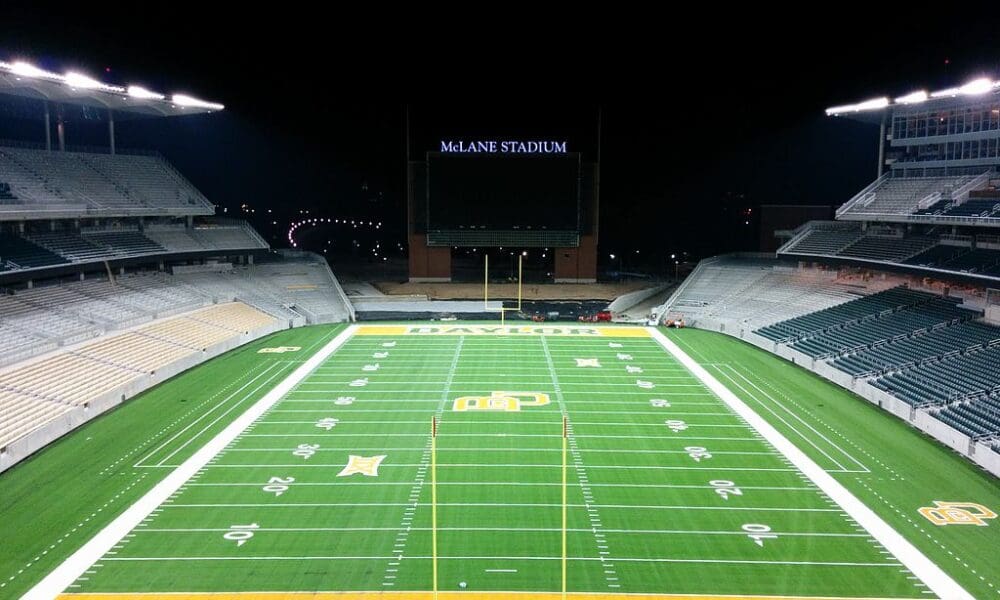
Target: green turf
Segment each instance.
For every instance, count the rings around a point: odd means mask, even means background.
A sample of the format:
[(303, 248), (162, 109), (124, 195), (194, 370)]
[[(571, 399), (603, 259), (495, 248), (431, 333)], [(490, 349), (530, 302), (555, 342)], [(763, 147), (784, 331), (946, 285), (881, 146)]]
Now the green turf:
[[(32, 457), (0, 475), (0, 541), (0, 598), (17, 598), (167, 474), (170, 468), (154, 466), (175, 451), (163, 465), (175, 465), (188, 457), (244, 409), (291, 372), (296, 366), (291, 354), (257, 354), (258, 349), (269, 346), (298, 345), (311, 352), (341, 329), (340, 325), (282, 331), (214, 359), (148, 391), (54, 443)], [(137, 468), (132, 466), (165, 443), (160, 451), (142, 462), (151, 468)], [(211, 422), (233, 408), (215, 424)]]
[[(300, 384), (190, 482), (71, 591), (409, 590), (430, 588), (429, 427), (432, 415), (440, 418), (438, 445), (440, 582), (444, 590), (467, 580), (470, 590), (559, 590), (561, 415), (572, 423), (568, 500), (569, 590), (582, 591), (922, 597), (924, 590), (818, 490), (650, 338), (356, 336)], [(334, 333), (330, 327), (288, 331), (206, 364), (144, 395), (0, 477), (0, 535), (7, 543), (0, 559), (0, 597), (17, 596), (278, 381)], [(669, 334), (683, 349), (979, 598), (994, 595), (1000, 582), (992, 565), (1000, 522), (984, 527), (933, 527), (915, 512), (935, 500), (968, 500), (1000, 508), (997, 481), (868, 403), (773, 356), (719, 334), (688, 330)], [(450, 410), (455, 397), (487, 395), (496, 390), (549, 393), (553, 402), (512, 413)], [(350, 455), (387, 455), (377, 477), (336, 477)], [(742, 529), (746, 524), (767, 525), (778, 537), (757, 546)], [(303, 345), (299, 356), (256, 354), (256, 348), (275, 345)], [(723, 499), (709, 481), (732, 480), (743, 494)], [(242, 546), (225, 538), (237, 525), (258, 525)], [(280, 495), (263, 489), (271, 477), (295, 478)], [(702, 446), (713, 455), (696, 463), (685, 447)], [(301, 443), (320, 445), (308, 459), (292, 453)], [(577, 367), (575, 358), (598, 358), (601, 368)], [(234, 409), (200, 436), (191, 435), (230, 408)], [(159, 448), (211, 408), (216, 412)], [(657, 382), (654, 391), (636, 388), (637, 377)], [(683, 419), (686, 429), (674, 433), (663, 422)], [(328, 431), (315, 426), (324, 417), (340, 420)], [(366, 375), (371, 381), (366, 387), (349, 387), (348, 382)], [(668, 400), (670, 407), (653, 407), (651, 399)], [(341, 395), (355, 398), (351, 404), (334, 404)], [(362, 366), (376, 362), (380, 370), (365, 373)], [(626, 373), (626, 365), (640, 366), (642, 374)]]

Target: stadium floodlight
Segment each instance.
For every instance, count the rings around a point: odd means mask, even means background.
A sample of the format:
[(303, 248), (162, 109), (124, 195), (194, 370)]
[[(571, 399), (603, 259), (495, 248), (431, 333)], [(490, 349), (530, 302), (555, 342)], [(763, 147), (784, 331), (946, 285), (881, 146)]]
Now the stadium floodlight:
[(10, 65), (10, 70), (13, 74), (24, 77), (35, 78), (41, 78), (61, 80), (65, 78), (58, 74), (46, 71), (31, 64), (23, 61), (19, 61)]
[(63, 78), (64, 82), (71, 87), (77, 89), (96, 89), (113, 92), (125, 92), (124, 88), (108, 85), (90, 77), (76, 72), (67, 72)]
[(825, 111), (827, 115), (837, 115), (839, 114), (881, 109), (889, 106), (890, 102), (887, 97), (882, 97), (865, 101), (860, 103), (829, 108)]
[(921, 90), (921, 91), (914, 92), (897, 98), (893, 101), (898, 104), (916, 104), (928, 100), (929, 96), (926, 91)]
[(225, 105), (205, 101), (183, 94), (172, 94), (172, 101), (175, 105), (183, 107), (202, 108), (212, 110), (223, 110)]
[(977, 95), (986, 93), (997, 87), (998, 83), (985, 78), (980, 78), (969, 82), (959, 87), (950, 88), (932, 93), (931, 96), (936, 98), (945, 97), (954, 97), (960, 95)]
[(138, 99), (147, 99), (164, 100), (165, 96), (149, 90), (140, 86), (129, 85), (127, 89), (127, 93), (130, 97)]
[(986, 93), (990, 91), (994, 88), (994, 82), (986, 78), (979, 78), (963, 85), (959, 89), (962, 94), (969, 95), (977, 95)]

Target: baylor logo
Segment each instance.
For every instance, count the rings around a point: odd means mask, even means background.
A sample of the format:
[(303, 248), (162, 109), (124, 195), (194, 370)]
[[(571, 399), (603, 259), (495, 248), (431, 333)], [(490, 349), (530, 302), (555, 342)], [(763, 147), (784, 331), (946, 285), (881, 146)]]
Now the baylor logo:
[(952, 502), (934, 501), (935, 506), (918, 508), (919, 513), (936, 525), (940, 526), (949, 525), (969, 525), (985, 526), (989, 524), (984, 520), (997, 518), (997, 514), (980, 504), (965, 502)]
[(453, 411), (459, 412), (470, 411), (494, 411), (515, 412), (520, 411), (522, 407), (544, 406), (550, 403), (549, 394), (534, 392), (517, 392), (495, 391), (489, 396), (467, 396), (456, 398), (453, 405)]

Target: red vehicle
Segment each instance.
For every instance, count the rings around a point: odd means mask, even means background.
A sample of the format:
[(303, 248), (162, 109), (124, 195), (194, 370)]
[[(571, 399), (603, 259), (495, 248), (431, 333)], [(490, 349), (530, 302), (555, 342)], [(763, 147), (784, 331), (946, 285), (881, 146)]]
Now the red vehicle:
[(612, 313), (609, 311), (600, 311), (595, 315), (594, 320), (596, 322), (612, 322)]

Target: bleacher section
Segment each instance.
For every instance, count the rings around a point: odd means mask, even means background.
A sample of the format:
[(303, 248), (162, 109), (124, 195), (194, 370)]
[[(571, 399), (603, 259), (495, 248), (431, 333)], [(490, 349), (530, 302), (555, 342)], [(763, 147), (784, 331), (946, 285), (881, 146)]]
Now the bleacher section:
[(1000, 389), (1000, 344), (965, 352), (954, 352), (936, 361), (932, 361), (873, 380), (872, 385), (889, 393), (912, 405), (940, 404), (991, 393)]
[(0, 202), (0, 218), (37, 218), (49, 216), (73, 217), (82, 214), (93, 216), (129, 216), (174, 214), (183, 215), (212, 215), (215, 209), (200, 192), (180, 175), (162, 157), (68, 152), (52, 152), (40, 149), (1, 147), (0, 152), (0, 180), (9, 186), (9, 194), (19, 202)]
[(228, 303), (200, 309), (182, 316), (146, 325), (123, 334), (98, 340), (7, 371), (0, 374), (0, 447), (4, 447), (19, 438), (76, 407), (84, 406), (111, 392), (181, 359), (200, 353), (206, 348), (275, 323), (274, 318), (241, 303)]
[(953, 302), (946, 299), (934, 299), (925, 303), (900, 309), (887, 315), (883, 314), (847, 323), (843, 325), (806, 338), (791, 344), (792, 348), (814, 358), (825, 358), (842, 354), (846, 352), (869, 348), (873, 344), (927, 330), (934, 327), (951, 325), (978, 316), (977, 313), (956, 307)]
[(859, 227), (855, 226), (837, 227), (824, 227), (825, 223), (817, 223), (802, 237), (791, 242), (783, 251), (798, 254), (823, 255), (834, 255), (860, 239), (863, 235)]
[(0, 233), (0, 272), (47, 267), (72, 263), (81, 263), (187, 252), (242, 252), (268, 249), (268, 244), (245, 222), (224, 220), (217, 224), (199, 224), (187, 229), (183, 226), (140, 232), (137, 227), (108, 229), (40, 231), (26, 233), (22, 236)]
[(966, 273), (978, 273), (986, 275), (1000, 275), (1000, 251), (986, 248), (973, 248), (966, 246), (938, 245), (907, 260), (906, 264), (913, 264)]
[(0, 272), (11, 270), (35, 268), (64, 264), (69, 262), (59, 255), (48, 250), (23, 238), (10, 236), (0, 235)]
[(836, 306), (813, 312), (759, 329), (756, 333), (766, 338), (780, 342), (796, 341), (807, 336), (819, 334), (833, 328), (864, 319), (874, 317), (886, 311), (893, 311), (928, 301), (937, 297), (932, 294), (896, 287)]
[(862, 192), (846, 205), (842, 213), (838, 212), (838, 216), (911, 215), (920, 209), (920, 204), (938, 202), (943, 198), (950, 199), (952, 192), (976, 180), (977, 175), (962, 175), (941, 177), (886, 177)]
[(856, 377), (896, 370), (916, 364), (928, 359), (939, 358), (951, 352), (968, 350), (1000, 341), (1000, 328), (980, 322), (963, 322), (953, 326), (938, 327), (926, 332), (917, 332), (903, 339), (887, 342), (835, 360), (831, 363), (837, 368)]
[(916, 236), (904, 238), (875, 236), (864, 236), (837, 253), (840, 256), (860, 258), (871, 260), (890, 261), (898, 261), (914, 255), (936, 244), (937, 240), (928, 237)]
[(832, 306), (856, 298), (859, 292), (855, 282), (838, 281), (831, 273), (813, 272), (795, 269), (791, 264), (771, 259), (751, 259), (721, 257), (701, 262), (695, 275), (691, 276), (663, 305), (653, 310), (658, 314), (682, 318), (688, 323), (708, 319), (730, 319), (739, 321), (749, 326), (758, 327), (811, 311), (817, 306)]
[(0, 296), (0, 367), (67, 345), (87, 340), (108, 331), (119, 330), (212, 303), (242, 301), (273, 316), (295, 324), (352, 321), (352, 310), (324, 260), (316, 255), (290, 253), (271, 258), (258, 265), (239, 267), (228, 265), (214, 272), (171, 275), (153, 272), (120, 276), (113, 285), (103, 278), (23, 290), (13, 295)]
[(967, 402), (960, 402), (934, 413), (938, 419), (972, 438), (986, 437), (1000, 435), (1000, 394), (994, 395)]

